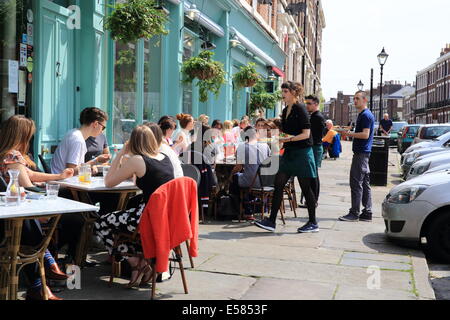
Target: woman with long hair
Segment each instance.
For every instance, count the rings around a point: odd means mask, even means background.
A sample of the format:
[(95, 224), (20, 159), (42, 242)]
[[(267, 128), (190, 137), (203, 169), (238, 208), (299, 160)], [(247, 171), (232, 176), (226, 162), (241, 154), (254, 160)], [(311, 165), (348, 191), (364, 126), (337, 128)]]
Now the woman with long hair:
[(191, 115), (187, 114), (178, 114), (176, 117), (180, 124), (181, 130), (177, 132), (174, 138), (175, 141), (182, 141), (180, 145), (175, 148), (175, 152), (179, 155), (188, 150), (195, 139), (193, 139), (191, 135), (191, 131), (194, 130), (195, 123), (194, 119)]
[(110, 170), (105, 178), (105, 187), (112, 188), (131, 178), (136, 177), (136, 185), (144, 192), (141, 201), (135, 206), (124, 211), (114, 212), (101, 216), (95, 224), (95, 233), (101, 239), (111, 255), (115, 255), (117, 262), (127, 258), (132, 270), (130, 282), (127, 287), (130, 288), (151, 281), (151, 270), (148, 264), (142, 259), (133, 257), (125, 258), (120, 255), (120, 253), (133, 253), (142, 252), (142, 248), (131, 242), (123, 244), (118, 248), (118, 252), (113, 252), (114, 236), (119, 233), (126, 233), (133, 234), (139, 224), (142, 213), (152, 194), (162, 185), (174, 179), (174, 169), (170, 160), (166, 155), (160, 153), (161, 142), (158, 142), (152, 130), (145, 125), (140, 125), (134, 129), (129, 140), (112, 163)]
[(254, 223), (258, 227), (275, 233), (276, 225), (276, 220), (282, 201), (284, 188), (291, 177), (297, 177), (300, 183), (301, 189), (305, 197), (309, 216), (309, 220), (306, 225), (298, 229), (298, 233), (305, 233), (318, 232), (319, 228), (316, 219), (316, 206), (317, 202), (313, 190), (314, 182), (317, 177), (317, 173), (312, 146), (311, 126), (308, 114), (303, 103), (303, 88), (301, 84), (292, 82), (287, 82), (282, 85), (282, 96), (286, 106), (282, 115), (282, 132), (288, 136), (280, 139), (280, 143), (284, 144), (285, 151), (281, 158), (279, 170), (275, 180), (275, 188), (270, 217), (267, 219)]
[[(19, 177), (19, 183), (21, 187), (27, 188), (34, 187), (36, 183), (65, 179), (73, 176), (73, 169), (68, 169), (60, 174), (48, 174), (37, 172), (37, 166), (29, 156), (29, 150), (30, 142), (36, 130), (34, 121), (23, 116), (16, 115), (9, 118), (2, 126), (0, 133), (1, 140), (0, 141), (0, 175), (8, 184), (10, 178), (7, 170), (16, 170), (20, 172)], [(42, 284), (37, 263), (23, 267), (24, 271), (30, 281), (31, 285), (27, 291), (26, 300), (43, 300)], [(26, 245), (35, 246), (40, 244), (43, 238), (42, 229), (39, 220), (25, 220), (23, 226), (21, 244)], [(67, 275), (62, 272), (50, 252), (47, 250), (45, 256), (45, 261), (47, 278), (57, 280), (63, 280), (67, 279)], [(50, 300), (62, 300), (53, 294), (47, 286), (47, 292)], [(0, 228), (3, 233), (3, 225)]]
[(235, 136), (232, 131), (233, 127), (233, 123), (232, 122), (228, 120), (224, 122), (223, 127), (223, 132), (224, 150), (224, 154), (225, 158), (232, 156), (234, 156), (236, 151), (237, 140)]

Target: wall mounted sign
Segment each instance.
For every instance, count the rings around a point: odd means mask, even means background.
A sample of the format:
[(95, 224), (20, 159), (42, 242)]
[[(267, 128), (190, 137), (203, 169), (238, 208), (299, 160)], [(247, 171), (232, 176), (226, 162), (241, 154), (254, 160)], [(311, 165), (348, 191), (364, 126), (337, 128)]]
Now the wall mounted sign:
[(19, 71), (19, 82), (18, 101), (18, 106), (25, 106), (26, 100), (26, 94), (27, 78), (26, 71), (20, 70)]
[(8, 92), (11, 93), (18, 93), (18, 80), (19, 62), (15, 60), (8, 60)]
[(20, 44), (20, 53), (19, 66), (22, 67), (26, 67), (27, 65), (27, 63), (28, 49), (26, 44)]
[(33, 17), (34, 19), (33, 12), (31, 9), (28, 9), (27, 12), (27, 19), (29, 23), (33, 23)]
[(33, 24), (28, 23), (27, 26), (28, 45), (33, 46), (34, 44), (33, 45), (34, 35), (34, 29)]
[(27, 68), (28, 72), (31, 72), (29, 73), (33, 72), (34, 62), (33, 64), (33, 59), (32, 57), (28, 57), (27, 62)]

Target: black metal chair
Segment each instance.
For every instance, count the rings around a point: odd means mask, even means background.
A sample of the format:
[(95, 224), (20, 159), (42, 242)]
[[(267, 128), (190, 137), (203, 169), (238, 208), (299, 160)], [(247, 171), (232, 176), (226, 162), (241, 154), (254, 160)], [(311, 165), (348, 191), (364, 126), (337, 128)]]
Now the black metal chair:
[[(260, 187), (252, 187), (249, 193), (260, 200), (253, 204), (259, 203), (261, 206), (261, 219), (263, 219), (267, 207), (269, 211), (270, 210), (273, 197), (275, 189), (275, 179), (279, 169), (274, 170), (273, 163), (277, 169), (278, 168), (277, 163), (279, 164), (280, 158), (279, 156), (272, 156), (265, 160), (260, 166), (258, 170), (256, 179), (258, 179), (260, 183)], [(286, 224), (284, 214), (285, 214), (285, 210), (284, 206), (281, 206), (280, 211), (283, 224)]]
[(198, 168), (193, 165), (187, 164), (182, 164), (183, 173), (185, 177), (189, 177), (196, 181), (197, 185), (199, 185), (201, 180), (201, 174)]
[(43, 156), (44, 155), (38, 155), (38, 157), (41, 163), (45, 173), (50, 174), (52, 173), (50, 168), (46, 162)]

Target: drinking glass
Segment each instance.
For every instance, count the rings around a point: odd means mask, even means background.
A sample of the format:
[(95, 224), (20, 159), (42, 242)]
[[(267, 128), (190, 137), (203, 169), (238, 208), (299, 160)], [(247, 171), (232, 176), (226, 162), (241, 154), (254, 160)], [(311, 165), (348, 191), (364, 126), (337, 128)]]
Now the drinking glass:
[(103, 166), (102, 173), (103, 173), (103, 177), (106, 177), (110, 169), (110, 166)]
[(58, 184), (51, 184), (50, 183), (46, 184), (47, 199), (50, 200), (55, 200), (59, 197), (58, 196), (60, 185)]

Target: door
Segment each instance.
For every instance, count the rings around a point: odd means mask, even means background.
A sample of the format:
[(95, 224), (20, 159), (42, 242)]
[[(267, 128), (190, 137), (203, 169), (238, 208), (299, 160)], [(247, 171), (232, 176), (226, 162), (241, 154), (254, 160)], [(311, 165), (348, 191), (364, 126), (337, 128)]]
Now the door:
[(42, 12), (42, 25), (40, 34), (41, 38), (40, 59), (42, 74), (41, 82), (42, 80), (41, 91), (42, 90), (40, 110), (40, 128), (39, 132), (41, 145), (40, 153), (45, 153), (45, 158), (49, 159), (54, 152), (58, 144), (62, 139), (67, 131), (73, 128), (74, 122), (75, 81), (74, 36), (74, 31), (69, 29), (66, 24), (70, 11), (63, 7), (48, 2)]

